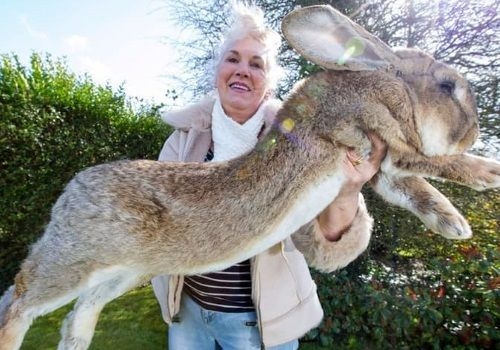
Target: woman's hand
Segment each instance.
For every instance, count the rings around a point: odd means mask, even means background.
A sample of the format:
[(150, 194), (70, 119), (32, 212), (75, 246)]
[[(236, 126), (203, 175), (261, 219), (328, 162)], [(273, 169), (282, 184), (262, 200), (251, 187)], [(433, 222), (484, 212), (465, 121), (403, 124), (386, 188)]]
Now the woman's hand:
[(343, 162), (343, 168), (348, 180), (340, 190), (338, 195), (335, 199), (318, 217), (318, 223), (321, 230), (326, 239), (333, 241), (339, 240), (343, 233), (347, 231), (351, 225), (357, 212), (359, 194), (364, 184), (368, 181), (378, 172), (380, 165), (386, 154), (387, 146), (376, 134), (372, 133), (367, 134), (372, 144), (372, 148), (368, 159), (363, 159), (352, 150), (348, 151)]
[(359, 192), (365, 183), (369, 181), (378, 171), (380, 168), (381, 163), (386, 154), (387, 146), (375, 133), (371, 132), (366, 134), (371, 142), (372, 146), (370, 154), (366, 160), (357, 155), (355, 151), (351, 150), (348, 151), (343, 163), (343, 169), (349, 180), (342, 188), (340, 192), (353, 192), (351, 191)]

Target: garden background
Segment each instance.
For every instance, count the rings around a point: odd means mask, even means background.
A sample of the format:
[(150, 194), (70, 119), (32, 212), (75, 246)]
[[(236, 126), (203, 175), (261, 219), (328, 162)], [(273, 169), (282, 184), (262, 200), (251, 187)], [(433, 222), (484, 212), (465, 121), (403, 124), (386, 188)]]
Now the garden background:
[[(494, 349), (500, 342), (500, 289), (498, 233), (500, 229), (500, 190), (477, 192), (449, 183), (433, 182), (468, 219), (475, 235), (468, 241), (448, 241), (430, 232), (411, 214), (384, 203), (368, 187), (363, 190), (376, 223), (373, 238), (367, 252), (349, 266), (333, 274), (313, 273), (326, 316), (320, 326), (301, 339), (301, 349)], [(2, 54), (0, 66), (0, 288), (2, 292), (10, 285), (21, 261), (27, 254), (30, 244), (40, 236), (49, 218), (50, 209), (66, 183), (79, 171), (91, 165), (118, 159), (156, 158), (164, 140), (172, 130), (158, 119), (158, 108), (170, 107), (127, 96), (123, 90), (97, 84), (88, 76), (75, 75), (62, 58), (53, 57), (48, 53), (34, 53), (29, 64), (20, 63), (15, 54)], [(329, 2), (393, 46), (420, 47), (467, 74), (476, 91), (481, 121), (482, 142), (472, 152), (498, 158), (500, 133), (499, 93), (500, 37), (499, 1), (444, 1), (430, 2), (416, 1), (333, 1)], [(159, 349), (166, 347), (166, 330), (149, 286), (143, 286), (108, 304), (101, 317), (91, 349)], [(194, 5), (189, 1), (175, 1), (177, 21), (199, 32), (192, 42), (176, 43), (186, 49), (186, 71), (192, 72), (179, 87), (164, 90), (174, 106), (176, 99), (198, 98), (210, 88), (210, 83), (197, 80), (211, 63), (215, 44), (203, 39), (217, 34), (227, 18), (223, 16), (207, 16), (228, 9), (225, 1), (208, 1)], [(37, 320), (25, 339), (23, 349), (52, 349), (56, 347), (60, 323), (68, 307)], [(312, 73), (317, 67), (300, 58), (284, 45), (280, 58), (288, 73), (278, 93), (283, 99), (295, 81)], [(265, 9), (271, 23), (278, 27), (280, 18), (297, 4), (312, 4), (312, 1), (256, 1)]]

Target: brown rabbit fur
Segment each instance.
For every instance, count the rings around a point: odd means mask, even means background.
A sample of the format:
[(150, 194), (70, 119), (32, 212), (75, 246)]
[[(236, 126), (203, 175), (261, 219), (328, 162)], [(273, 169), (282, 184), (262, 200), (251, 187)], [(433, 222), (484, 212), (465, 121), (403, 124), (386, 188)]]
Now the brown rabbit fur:
[[(447, 179), (478, 189), (500, 187), (500, 161), (464, 154), (478, 136), (478, 121), (473, 95), (466, 80), (451, 68), (416, 50), (404, 50), (396, 53), (328, 6), (315, 6), (294, 11), (283, 20), (283, 32), (291, 45), (312, 61), (328, 69), (299, 83), (278, 114), (273, 128), (251, 153), (227, 162), (198, 164), (192, 163), (168, 163), (144, 160), (116, 162), (93, 167), (79, 173), (67, 186), (53, 208), (51, 219), (43, 236), (34, 244), (14, 282), (2, 298), (0, 308), (0, 350), (18, 349), (33, 319), (78, 298), (75, 308), (64, 323), (59, 349), (86, 349), (90, 344), (99, 313), (106, 303), (156, 275), (201, 273), (221, 269), (259, 253), (285, 238), (313, 219), (335, 198), (346, 179), (340, 165), (348, 147), (354, 147), (361, 154), (368, 154), (371, 146), (365, 132), (376, 132), (388, 145), (388, 153), (372, 185), (384, 198), (413, 212), (431, 228), (449, 238), (467, 238), (472, 234), (467, 223), (447, 199), (424, 180), (425, 176)], [(347, 37), (360, 37), (365, 46), (365, 54), (354, 57), (340, 57), (336, 50), (324, 53), (323, 45), (313, 41), (330, 26), (337, 26), (333, 34), (347, 32)]]

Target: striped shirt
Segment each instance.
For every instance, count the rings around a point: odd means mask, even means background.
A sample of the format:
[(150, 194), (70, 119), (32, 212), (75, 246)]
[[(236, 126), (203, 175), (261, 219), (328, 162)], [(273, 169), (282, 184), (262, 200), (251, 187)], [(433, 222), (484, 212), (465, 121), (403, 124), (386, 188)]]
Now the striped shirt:
[(250, 260), (245, 261), (234, 265), (222, 271), (209, 273), (201, 275), (186, 276), (184, 282), (184, 290), (193, 300), (206, 309), (214, 311), (233, 312), (245, 312), (252, 311), (254, 308), (251, 296), (252, 285), (251, 281), (250, 264)]
[[(214, 311), (231, 312), (246, 312), (254, 310), (254, 306), (251, 297), (252, 286), (251, 279), (250, 260), (246, 260), (230, 267), (222, 271), (198, 275), (185, 276), (184, 283), (184, 291), (196, 302), (201, 306), (206, 309)], [(209, 162), (213, 157), (213, 151), (209, 150), (204, 160)]]

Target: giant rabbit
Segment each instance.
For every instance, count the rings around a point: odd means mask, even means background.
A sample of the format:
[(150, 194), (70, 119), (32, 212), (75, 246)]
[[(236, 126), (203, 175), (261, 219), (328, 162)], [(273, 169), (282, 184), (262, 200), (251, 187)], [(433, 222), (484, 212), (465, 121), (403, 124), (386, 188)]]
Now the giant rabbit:
[(335, 198), (346, 179), (340, 165), (348, 148), (355, 148), (359, 154), (367, 155), (371, 149), (366, 132), (374, 132), (388, 144), (388, 152), (380, 171), (372, 182), (373, 188), (384, 198), (415, 213), (429, 228), (449, 238), (469, 238), (472, 231), (465, 220), (447, 199), (423, 178), (434, 177), (454, 181), (479, 190), (500, 186), (500, 162), (464, 153), (478, 137), (478, 121), (474, 97), (468, 82), (453, 69), (416, 50), (395, 51), (329, 6), (314, 6), (295, 10), (284, 18), (282, 28), (285, 38), (302, 55), (326, 69), (299, 83), (278, 113), (272, 131), (248, 154), (230, 161), (200, 164), (190, 163), (179, 164), (144, 160), (120, 161), (91, 167), (79, 173), (70, 182), (53, 207), (50, 221), (43, 236), (34, 244), (15, 279), (15, 284), (4, 293), (0, 309), (0, 350), (18, 349), (33, 319), (77, 299), (74, 309), (64, 322), (59, 349), (85, 349), (89, 346), (99, 314), (106, 303), (156, 275), (165, 274), (193, 274), (222, 269), (252, 256), (279, 242), (312, 220)]

